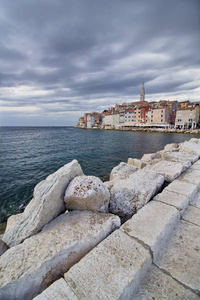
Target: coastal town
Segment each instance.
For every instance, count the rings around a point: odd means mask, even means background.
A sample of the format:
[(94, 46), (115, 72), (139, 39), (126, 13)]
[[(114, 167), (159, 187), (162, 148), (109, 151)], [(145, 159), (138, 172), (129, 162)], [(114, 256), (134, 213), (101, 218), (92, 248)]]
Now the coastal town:
[(171, 100), (173, 101), (165, 100), (155, 101), (149, 102), (145, 101), (145, 92), (144, 83), (142, 83), (140, 94), (140, 100), (135, 102), (126, 102), (121, 104), (117, 104), (113, 107), (100, 113), (96, 112), (89, 113), (85, 113), (84, 116), (79, 119), (77, 126), (78, 128), (97, 129), (116, 129), (120, 130), (146, 128), (178, 129), (187, 130), (189, 129), (194, 130), (200, 128), (200, 117), (199, 102), (190, 102), (189, 100), (183, 101)]

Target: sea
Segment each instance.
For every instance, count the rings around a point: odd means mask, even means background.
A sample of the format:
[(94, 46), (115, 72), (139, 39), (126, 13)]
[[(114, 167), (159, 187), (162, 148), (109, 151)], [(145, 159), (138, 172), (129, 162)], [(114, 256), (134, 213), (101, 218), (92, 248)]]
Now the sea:
[(103, 181), (108, 180), (110, 171), (121, 162), (127, 162), (129, 157), (139, 159), (146, 153), (155, 152), (163, 149), (166, 144), (173, 143), (180, 143), (193, 137), (200, 138), (200, 135), (193, 134), (131, 131), (92, 130), (87, 130), (70, 127), (0, 127), (0, 223), (5, 222), (10, 215), (22, 212), (33, 196), (33, 190), (35, 185), (46, 178), (46, 177), (74, 159), (77, 159), (81, 166), (85, 175), (92, 175), (100, 177)]

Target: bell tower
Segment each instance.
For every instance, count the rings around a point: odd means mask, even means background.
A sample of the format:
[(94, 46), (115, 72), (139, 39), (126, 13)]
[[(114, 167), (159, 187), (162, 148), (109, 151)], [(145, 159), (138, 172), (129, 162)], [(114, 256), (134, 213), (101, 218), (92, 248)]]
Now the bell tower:
[(144, 82), (142, 82), (142, 87), (140, 93), (140, 102), (144, 102), (145, 100), (145, 95)]

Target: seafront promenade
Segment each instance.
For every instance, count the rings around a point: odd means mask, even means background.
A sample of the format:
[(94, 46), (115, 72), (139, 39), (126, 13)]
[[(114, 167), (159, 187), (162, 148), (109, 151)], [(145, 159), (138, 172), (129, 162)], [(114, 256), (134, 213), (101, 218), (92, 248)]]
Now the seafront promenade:
[(112, 170), (109, 182), (101, 183), (98, 178), (84, 175), (78, 162), (74, 161), (60, 169), (35, 187), (33, 199), (22, 214), (9, 218), (6, 230), (2, 242), (4, 249), (0, 261), (1, 274), (0, 283), (0, 299), (76, 299), (200, 299), (200, 293), (200, 146), (200, 139), (192, 139), (187, 142), (166, 145), (164, 149), (155, 153), (145, 154), (141, 160), (130, 158), (127, 163), (121, 163)]

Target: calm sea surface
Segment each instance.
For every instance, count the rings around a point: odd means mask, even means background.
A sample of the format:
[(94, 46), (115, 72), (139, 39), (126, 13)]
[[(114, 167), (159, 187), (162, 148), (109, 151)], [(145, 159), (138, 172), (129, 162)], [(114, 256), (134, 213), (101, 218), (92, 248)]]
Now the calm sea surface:
[(0, 222), (5, 222), (10, 215), (21, 212), (30, 200), (31, 200), (34, 186), (49, 175), (65, 164), (75, 159), (81, 164), (83, 171), (86, 175), (94, 175), (99, 177), (103, 180), (107, 179), (110, 172), (114, 167), (122, 161), (127, 162), (128, 157), (137, 158), (141, 158), (143, 154), (160, 150), (168, 143), (178, 143), (196, 137), (200, 138), (200, 135), (151, 132), (112, 131), (96, 130), (85, 130), (69, 127), (0, 127)]

